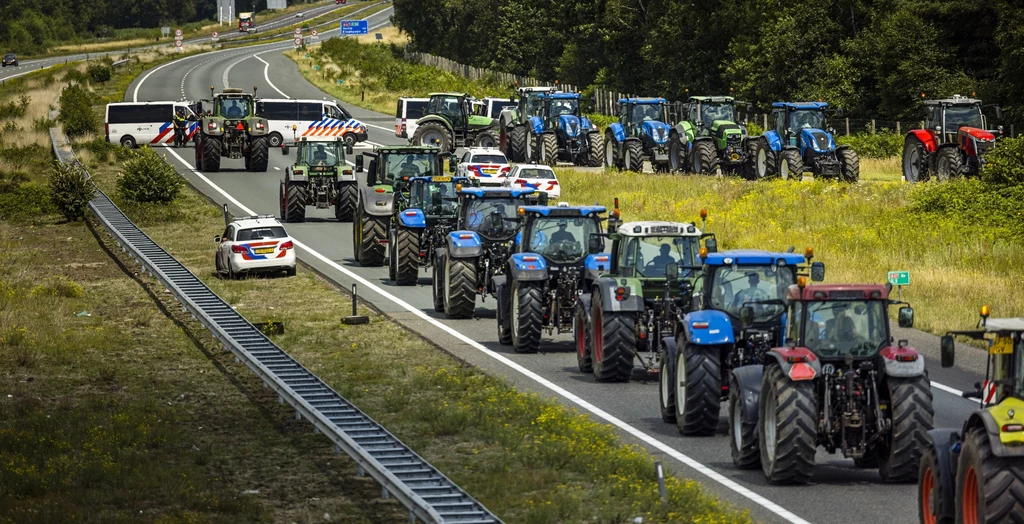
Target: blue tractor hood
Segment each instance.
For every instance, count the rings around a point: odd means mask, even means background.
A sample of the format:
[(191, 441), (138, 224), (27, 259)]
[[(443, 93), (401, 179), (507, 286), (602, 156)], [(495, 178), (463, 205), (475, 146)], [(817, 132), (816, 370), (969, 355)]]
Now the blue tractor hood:
[(644, 134), (651, 137), (655, 143), (662, 144), (667, 142), (671, 128), (669, 125), (659, 121), (645, 121), (641, 123), (641, 128)]
[(563, 130), (568, 137), (573, 138), (578, 137), (581, 133), (586, 131), (581, 124), (580, 119), (572, 115), (562, 115), (558, 117), (558, 127)]
[(831, 134), (824, 130), (813, 128), (805, 128), (800, 130), (799, 139), (799, 145), (801, 149), (808, 148), (816, 152), (821, 153), (832, 151), (837, 147)]

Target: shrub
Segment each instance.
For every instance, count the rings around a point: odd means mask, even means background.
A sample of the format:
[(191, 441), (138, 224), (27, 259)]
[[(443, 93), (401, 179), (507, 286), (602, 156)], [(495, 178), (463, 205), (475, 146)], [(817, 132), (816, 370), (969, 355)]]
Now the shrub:
[(884, 159), (902, 155), (904, 135), (891, 132), (881, 132), (875, 133), (863, 132), (851, 135), (837, 135), (836, 140), (839, 145), (849, 145), (863, 158), (877, 158)]
[(1010, 186), (997, 186), (978, 179), (966, 179), (960, 178), (939, 184), (919, 184), (911, 194), (913, 203), (910, 208), (912, 212), (937, 219), (953, 221), (963, 225), (976, 224), (986, 230), (988, 235), (995, 238), (1018, 239), (1024, 234), (1024, 208), (1019, 203), (1024, 200), (1024, 185)]
[(0, 191), (0, 221), (15, 221), (20, 220), (29, 221), (51, 212), (54, 208), (49, 197), (49, 190), (44, 186), (34, 182), (15, 183), (9, 184), (4, 191)]
[(1, 104), (0, 105), (0, 120), (11, 120), (17, 118), (23, 117), (29, 105), (31, 99), (26, 95), (22, 94), (17, 101), (11, 101)]
[(98, 118), (92, 107), (92, 94), (80, 84), (65, 87), (60, 97), (60, 109), (58, 120), (63, 124), (65, 133), (70, 137), (75, 137), (99, 131), (99, 123)]
[(30, 291), (30, 296), (48, 296), (68, 298), (81, 298), (84, 294), (84, 289), (80, 284), (64, 276), (56, 276), (47, 280), (47, 282), (35, 285)]
[(1001, 185), (1024, 185), (1024, 138), (1005, 138), (998, 141), (991, 151), (985, 156), (986, 163), (983, 169), (982, 176), (983, 180), (989, 183)]
[(168, 164), (152, 149), (148, 147), (143, 147), (132, 154), (123, 164), (116, 183), (118, 193), (124, 201), (136, 203), (170, 203), (177, 197), (182, 185), (182, 181), (173, 168)]
[(86, 72), (90, 79), (94, 82), (103, 83), (110, 80), (113, 74), (111, 66), (101, 63), (94, 63), (89, 65)]
[(69, 221), (76, 221), (82, 219), (88, 203), (93, 197), (95, 190), (93, 184), (87, 180), (86, 172), (79, 164), (54, 161), (49, 178), (50, 199), (59, 212)]

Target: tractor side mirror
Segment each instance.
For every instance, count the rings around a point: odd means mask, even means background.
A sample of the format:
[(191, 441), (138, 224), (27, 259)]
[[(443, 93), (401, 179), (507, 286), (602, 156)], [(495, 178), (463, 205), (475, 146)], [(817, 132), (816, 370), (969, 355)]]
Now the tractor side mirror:
[(893, 286), (891, 282), (886, 282), (884, 286), (886, 290), (887, 294), (887, 295), (891, 294), (892, 288)]
[(898, 311), (898, 323), (899, 327), (904, 328), (909, 328), (913, 327), (914, 317), (914, 311), (912, 307), (908, 306), (903, 306)]
[(549, 206), (549, 194), (545, 191), (543, 191), (538, 194), (538, 205), (543, 206)]
[(740, 308), (739, 314), (739, 318), (742, 328), (748, 328), (752, 326), (754, 322), (754, 311), (753, 307), (749, 306), (744, 306)]
[(290, 147), (286, 145), (284, 145), (281, 150), (283, 155), (287, 156), (288, 154), (289, 156), (290, 148)]
[(364, 168), (364, 158), (362, 154), (358, 155), (356, 155), (355, 160), (355, 167), (357, 172), (362, 172)]
[(820, 282), (824, 280), (825, 276), (825, 266), (823, 262), (813, 262), (811, 266), (811, 280), (815, 282)]
[(709, 253), (717, 253), (717, 240), (713, 237), (709, 238), (705, 241), (705, 247)]
[(216, 237), (215, 235), (215, 243), (219, 243), (221, 242), (221, 238), (218, 234)]
[(373, 186), (376, 182), (376, 160), (372, 159), (369, 163), (369, 167), (366, 173), (366, 182), (368, 186)]
[(591, 234), (588, 240), (588, 254), (595, 254), (600, 253), (602, 245), (601, 237), (595, 234)]
[(953, 367), (954, 363), (955, 345), (954, 339), (952, 335), (945, 335), (940, 338), (940, 345), (941, 367), (944, 368), (948, 368)]
[(354, 148), (352, 144), (346, 144), (345, 149), (345, 153), (349, 155), (353, 154), (354, 150)]
[(665, 275), (667, 280), (670, 282), (674, 281), (678, 279), (679, 272), (678, 263), (673, 261), (666, 264)]

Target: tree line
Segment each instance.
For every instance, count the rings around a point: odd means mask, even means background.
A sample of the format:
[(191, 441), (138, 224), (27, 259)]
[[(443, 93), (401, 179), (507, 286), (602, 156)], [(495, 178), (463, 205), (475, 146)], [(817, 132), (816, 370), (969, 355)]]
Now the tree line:
[(558, 0), (395, 0), (394, 24), (410, 34), (412, 48), (472, 65), (585, 86), (601, 86), (623, 92), (681, 100), (690, 95), (730, 94), (763, 108), (774, 101), (822, 99), (862, 118), (911, 121), (922, 119), (921, 97), (971, 96), (1004, 106), (1004, 120), (1024, 121), (1024, 12), (1018, 0), (964, 2), (950, 0)]

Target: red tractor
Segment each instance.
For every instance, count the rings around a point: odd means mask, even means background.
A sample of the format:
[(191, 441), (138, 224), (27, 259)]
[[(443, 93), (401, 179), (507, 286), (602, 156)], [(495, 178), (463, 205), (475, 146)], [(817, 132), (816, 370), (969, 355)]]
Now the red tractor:
[(955, 95), (950, 99), (925, 100), (926, 114), (925, 128), (912, 130), (906, 136), (902, 160), (902, 169), (905, 180), (912, 183), (927, 180), (933, 173), (937, 180), (943, 181), (953, 177), (964, 175), (977, 176), (984, 162), (984, 155), (994, 145), (996, 136), (1002, 133), (1001, 125), (997, 130), (986, 130), (986, 119), (982, 111), (982, 107), (991, 107), (996, 118), (1002, 117), (998, 105), (983, 106), (981, 100)]

